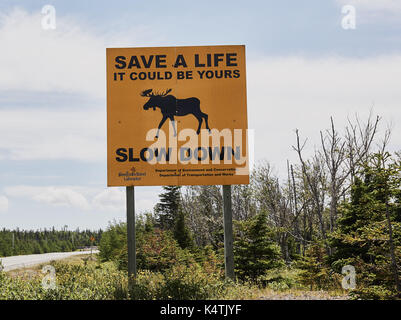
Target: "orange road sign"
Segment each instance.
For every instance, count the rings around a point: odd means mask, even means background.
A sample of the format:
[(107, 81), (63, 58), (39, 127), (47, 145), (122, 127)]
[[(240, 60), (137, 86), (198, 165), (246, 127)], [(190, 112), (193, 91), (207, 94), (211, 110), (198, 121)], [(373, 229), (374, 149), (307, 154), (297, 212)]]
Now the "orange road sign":
[(108, 186), (163, 185), (190, 185), (245, 184), (249, 183), (248, 157), (245, 46), (241, 45), (224, 46), (168, 47), (136, 48), (107, 48), (107, 150)]

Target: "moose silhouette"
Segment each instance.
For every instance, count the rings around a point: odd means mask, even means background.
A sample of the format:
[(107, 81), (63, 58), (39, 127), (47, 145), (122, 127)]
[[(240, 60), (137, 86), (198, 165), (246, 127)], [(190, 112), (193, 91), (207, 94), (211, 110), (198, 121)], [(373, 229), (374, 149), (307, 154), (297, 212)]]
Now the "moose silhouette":
[(153, 89), (148, 89), (141, 92), (141, 97), (149, 97), (149, 99), (143, 107), (144, 111), (153, 108), (155, 111), (157, 106), (159, 108), (162, 114), (162, 118), (158, 126), (156, 137), (157, 139), (158, 137), (160, 129), (168, 117), (172, 122), (175, 137), (177, 135), (175, 126), (174, 117), (177, 116), (185, 116), (191, 114), (195, 116), (199, 123), (196, 133), (197, 132), (198, 136), (201, 128), (202, 120), (205, 119), (206, 128), (211, 131), (208, 124), (208, 115), (202, 112), (200, 108), (200, 99), (193, 97), (185, 99), (178, 99), (172, 95), (168, 95), (173, 89), (169, 89), (165, 92), (160, 94), (158, 93), (152, 93)]

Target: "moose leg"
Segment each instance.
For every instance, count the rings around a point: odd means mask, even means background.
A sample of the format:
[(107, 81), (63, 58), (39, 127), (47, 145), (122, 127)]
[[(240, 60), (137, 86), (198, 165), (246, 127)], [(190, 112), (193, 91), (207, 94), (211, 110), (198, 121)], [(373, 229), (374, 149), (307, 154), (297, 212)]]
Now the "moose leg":
[(159, 131), (162, 126), (166, 120), (167, 118), (168, 117), (164, 116), (163, 117), (159, 124), (156, 136), (155, 138), (157, 139), (159, 135)]
[(209, 127), (208, 122), (208, 115), (204, 113), (202, 113), (202, 116), (205, 120), (206, 127), (209, 131), (210, 134), (211, 130)]
[(171, 116), (169, 117), (173, 127), (174, 131), (174, 137), (178, 136), (177, 135), (176, 129), (175, 127), (175, 123), (174, 116)]
[(198, 116), (196, 117), (199, 122), (198, 128), (196, 132), (199, 136), (199, 134), (201, 129), (202, 120), (203, 120), (202, 116)]

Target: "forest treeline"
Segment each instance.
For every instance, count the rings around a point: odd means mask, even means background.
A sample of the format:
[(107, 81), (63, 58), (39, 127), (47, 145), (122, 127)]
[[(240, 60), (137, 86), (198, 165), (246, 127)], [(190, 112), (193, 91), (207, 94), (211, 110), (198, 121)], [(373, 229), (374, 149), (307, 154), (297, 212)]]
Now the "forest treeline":
[[(356, 273), (356, 288), (351, 292), (357, 298), (389, 299), (400, 297), (401, 291), (399, 278), (401, 262), (401, 153), (388, 153), (391, 130), (381, 130), (383, 126), (379, 117), (370, 116), (365, 122), (355, 116), (340, 133), (331, 117), (328, 129), (320, 132), (319, 145), (310, 146), (299, 130), (295, 130), (293, 150), (298, 160), (294, 163), (287, 162), (287, 175), (279, 177), (268, 162), (259, 163), (252, 173), (249, 185), (232, 185), (232, 203), (234, 226), (235, 273), (238, 280), (267, 283), (272, 279), (271, 271), (276, 269), (276, 274), (282, 274), (280, 270), (297, 270), (298, 281), (308, 288), (319, 289), (341, 288), (342, 270), (343, 266), (352, 266)], [(223, 201), (220, 186), (188, 186), (184, 187), (166, 186), (153, 212), (146, 216), (139, 234), (139, 268), (161, 272), (167, 268), (167, 260), (173, 265), (180, 261), (189, 260), (187, 255), (177, 254), (178, 247), (190, 254), (195, 261), (206, 261), (213, 250), (222, 261), (223, 247)], [(100, 246), (104, 261), (116, 259), (122, 266), (126, 264), (126, 259), (122, 238), (124, 225), (110, 226)], [(162, 252), (168, 256), (169, 250), (177, 253), (164, 259), (165, 265), (158, 264), (157, 253)], [(112, 252), (112, 244), (120, 243), (118, 252)], [(157, 239), (164, 241), (157, 245)]]
[(10, 230), (3, 228), (5, 229), (0, 230), (0, 257), (17, 255), (36, 254), (52, 252), (63, 252), (74, 251), (81, 247), (87, 247), (92, 244), (91, 237), (94, 237), (93, 245), (97, 245), (101, 237), (102, 231), (80, 230), (70, 231), (66, 229), (60, 230), (54, 229), (56, 228), (32, 231), (34, 230)]

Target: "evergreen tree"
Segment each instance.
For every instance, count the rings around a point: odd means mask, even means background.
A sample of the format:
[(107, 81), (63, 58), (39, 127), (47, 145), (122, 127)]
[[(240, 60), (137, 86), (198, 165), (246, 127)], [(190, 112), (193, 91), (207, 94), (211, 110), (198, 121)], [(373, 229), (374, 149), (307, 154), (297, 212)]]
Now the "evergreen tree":
[[(369, 162), (364, 165), (360, 175), (356, 178), (351, 191), (351, 198), (341, 207), (342, 216), (338, 224), (338, 230), (332, 236), (332, 245), (338, 249), (331, 258), (333, 267), (339, 272), (344, 265), (353, 265), (356, 269), (360, 288), (356, 292), (360, 297), (369, 298), (388, 298), (400, 294), (400, 290), (398, 270), (401, 262), (401, 167), (399, 163), (392, 161), (390, 155), (386, 153), (373, 155)], [(390, 160), (391, 164), (387, 165)]]
[(21, 230), (17, 228), (16, 230), (10, 230), (4, 229), (0, 230), (0, 256), (20, 255), (27, 254), (35, 254), (62, 251), (72, 251), (91, 244), (90, 237), (92, 234), (95, 238), (94, 245), (97, 246), (101, 237), (101, 230), (97, 231), (92, 231), (88, 230), (82, 231), (68, 231), (65, 229), (58, 231), (53, 228), (49, 230), (44, 229), (43, 231)]
[(310, 290), (316, 288), (320, 290), (323, 289), (328, 289), (334, 284), (333, 277), (333, 273), (330, 269), (326, 262), (327, 256), (325, 248), (322, 243), (314, 243), (309, 246), (301, 260), (297, 262), (297, 266), (301, 269), (300, 276), (300, 281), (305, 285), (310, 286)]
[(174, 237), (177, 241), (181, 248), (184, 249), (188, 248), (189, 249), (193, 248), (193, 239), (189, 230), (187, 226), (186, 227), (185, 217), (184, 213), (180, 210), (175, 224), (174, 231)]
[(164, 192), (159, 195), (160, 201), (155, 207), (156, 220), (159, 227), (164, 230), (173, 230), (178, 215), (179, 207), (180, 209), (181, 199), (180, 186), (163, 186)]
[(155, 223), (153, 215), (150, 213), (146, 213), (145, 216), (144, 228), (145, 232), (149, 232), (153, 230), (154, 229), (154, 225)]
[(281, 251), (278, 245), (272, 240), (273, 236), (271, 231), (267, 225), (267, 214), (263, 211), (250, 220), (238, 223), (239, 229), (237, 233), (237, 240), (234, 244), (236, 273), (239, 278), (244, 280), (249, 278), (253, 281), (270, 269), (280, 267), (284, 265), (281, 255)]

